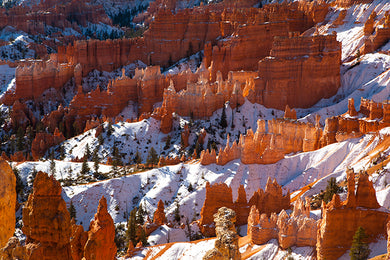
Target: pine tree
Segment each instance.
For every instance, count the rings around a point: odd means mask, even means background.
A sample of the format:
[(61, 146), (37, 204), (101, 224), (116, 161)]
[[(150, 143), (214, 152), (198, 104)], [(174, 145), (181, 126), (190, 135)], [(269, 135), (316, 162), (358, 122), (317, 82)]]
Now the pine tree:
[(19, 198), (23, 196), (24, 194), (24, 185), (22, 180), (20, 176), (20, 170), (15, 167), (16, 168), (12, 168), (14, 174), (16, 178), (16, 191)]
[(112, 134), (113, 130), (112, 124), (110, 121), (108, 124), (107, 132), (107, 136), (110, 136)]
[(50, 175), (53, 176), (55, 175), (56, 171), (56, 164), (54, 160), (54, 154), (52, 153), (50, 157)]
[(70, 214), (71, 219), (73, 218), (77, 223), (76, 214), (76, 210), (74, 206), (72, 200), (68, 209), (68, 210)]
[(137, 226), (136, 222), (136, 218), (137, 208), (135, 208), (130, 212), (130, 216), (127, 223), (127, 227), (126, 236), (129, 242), (129, 243), (133, 243), (134, 247), (135, 246), (137, 242), (136, 237)]
[(328, 182), (324, 195), (323, 200), (327, 203), (332, 200), (334, 194), (337, 194), (343, 191), (343, 189), (337, 185), (339, 184), (336, 183), (336, 179), (332, 177)]
[(85, 148), (84, 157), (85, 158), (88, 160), (90, 158), (91, 154), (88, 143), (87, 143)]
[(142, 206), (142, 205), (141, 203), (137, 211), (136, 218), (136, 223), (140, 225), (143, 225), (144, 223), (144, 218), (146, 213)]
[(180, 207), (178, 201), (176, 201), (176, 207), (174, 211), (174, 220), (178, 222), (180, 222), (181, 217), (180, 214)]
[(96, 147), (93, 152), (92, 159), (92, 160), (94, 163), (94, 177), (97, 178), (99, 177), (99, 159), (100, 159), (98, 154), (98, 150), (97, 147)]
[(169, 148), (171, 144), (171, 137), (172, 136), (168, 135), (166, 140), (165, 145), (163, 149), (165, 150), (169, 149)]
[(60, 160), (63, 160), (65, 157), (65, 150), (63, 145), (62, 144), (59, 146)]
[(25, 149), (24, 134), (25, 134), (23, 128), (21, 127), (19, 127), (16, 134), (16, 147), (17, 151), (21, 151)]
[(220, 125), (223, 129), (227, 127), (227, 123), (226, 116), (225, 106), (223, 106), (223, 108), (220, 120)]
[(142, 159), (140, 155), (138, 150), (137, 149), (135, 156), (133, 160), (135, 164), (140, 164), (142, 161)]
[(84, 157), (84, 158), (81, 169), (80, 174), (82, 176), (83, 176), (89, 173), (90, 169), (87, 162), (87, 158)]
[(157, 165), (159, 160), (158, 154), (157, 153), (153, 147), (152, 146), (149, 150), (146, 162), (149, 165)]
[(367, 260), (371, 251), (366, 241), (368, 237), (364, 230), (360, 225), (353, 237), (352, 247), (351, 245), (350, 254), (351, 260)]

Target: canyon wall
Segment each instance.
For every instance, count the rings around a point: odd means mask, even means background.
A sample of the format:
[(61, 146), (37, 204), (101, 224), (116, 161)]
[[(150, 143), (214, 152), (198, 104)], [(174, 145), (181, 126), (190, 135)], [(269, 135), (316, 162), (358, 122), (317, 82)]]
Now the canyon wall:
[(338, 194), (335, 194), (332, 201), (322, 207), (322, 217), (319, 226), (317, 241), (317, 259), (336, 259), (344, 254), (351, 246), (353, 237), (359, 226), (363, 227), (368, 237), (369, 242), (373, 242), (380, 235), (386, 236), (386, 226), (389, 215), (389, 211), (378, 204), (372, 182), (370, 182), (366, 173), (359, 173), (357, 189), (355, 194), (355, 173), (350, 168), (347, 172), (347, 180), (348, 192), (346, 201), (341, 202)]
[(242, 225), (246, 224), (248, 218), (250, 207), (254, 205), (258, 208), (260, 212), (269, 215), (273, 212), (277, 213), (284, 209), (288, 209), (290, 206), (290, 194), (283, 195), (281, 187), (274, 181), (268, 179), (265, 190), (259, 189), (253, 194), (249, 201), (247, 201), (246, 193), (244, 187), (241, 185), (238, 190), (238, 195), (237, 200), (233, 202), (232, 193), (232, 189), (223, 183), (211, 185), (207, 182), (206, 187), (206, 195), (204, 204), (201, 211), (201, 217), (198, 223), (202, 234), (206, 236), (215, 236), (215, 227), (213, 221), (213, 214), (215, 214), (220, 207), (227, 207), (232, 209), (236, 212), (237, 218), (237, 225)]
[(15, 228), (15, 220), (16, 222), (15, 213), (15, 209), (17, 200), (16, 187), (16, 179), (14, 174), (9, 164), (5, 160), (0, 159), (0, 180), (1, 178), (0, 187), (0, 213), (1, 217), (0, 222), (0, 248), (5, 246), (9, 238), (13, 236)]

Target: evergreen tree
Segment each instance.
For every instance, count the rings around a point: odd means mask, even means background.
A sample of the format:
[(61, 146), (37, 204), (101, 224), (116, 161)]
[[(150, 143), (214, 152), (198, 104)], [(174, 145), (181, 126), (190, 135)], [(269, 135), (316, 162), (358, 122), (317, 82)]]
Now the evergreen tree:
[(92, 159), (92, 160), (94, 163), (94, 177), (97, 178), (98, 178), (100, 174), (99, 173), (99, 161), (100, 159), (98, 153), (98, 148), (96, 147), (93, 152)]
[(169, 148), (171, 144), (171, 137), (172, 136), (168, 135), (166, 140), (165, 145), (163, 149), (165, 150), (169, 149)]
[(189, 240), (192, 241), (193, 236), (192, 235), (192, 230), (190, 225), (189, 220), (190, 219), (186, 218), (186, 222), (187, 232), (185, 232)]
[(350, 254), (351, 260), (367, 260), (371, 251), (367, 243), (367, 239), (368, 237), (364, 230), (360, 225), (353, 237), (352, 247), (351, 245)]
[(133, 243), (134, 246), (136, 246), (137, 240), (136, 241), (137, 236), (136, 235), (137, 227), (136, 220), (137, 208), (135, 208), (130, 212), (130, 216), (127, 223), (127, 227), (126, 236), (129, 243)]
[(53, 176), (55, 175), (56, 171), (56, 164), (54, 160), (54, 155), (51, 155), (50, 162), (50, 175)]
[(174, 220), (178, 222), (180, 222), (181, 217), (180, 214), (180, 207), (178, 201), (176, 201), (176, 207), (174, 211)]
[(113, 149), (112, 155), (113, 157), (113, 165), (119, 166), (123, 165), (123, 164), (118, 148), (115, 146)]
[(16, 191), (19, 198), (23, 196), (24, 194), (24, 185), (22, 180), (20, 176), (20, 170), (15, 167), (13, 168), (12, 169), (14, 174), (16, 178)]
[(16, 134), (16, 147), (17, 151), (21, 151), (25, 149), (24, 134), (25, 134), (23, 128), (21, 127), (19, 127)]
[(100, 133), (98, 137), (98, 141), (99, 145), (103, 145), (104, 141), (104, 139), (101, 133)]
[(59, 146), (60, 160), (63, 160), (65, 157), (65, 150), (63, 144), (62, 144)]
[(225, 106), (223, 106), (223, 108), (220, 120), (220, 125), (223, 129), (227, 127), (227, 123), (226, 116)]
[(332, 177), (328, 182), (324, 195), (323, 200), (327, 203), (332, 200), (334, 194), (337, 194), (343, 191), (343, 189), (337, 185), (339, 184), (336, 183), (336, 179)]
[(135, 164), (140, 164), (142, 161), (142, 159), (140, 155), (138, 150), (137, 150), (133, 160)]
[(110, 136), (112, 134), (113, 130), (112, 124), (110, 121), (108, 124), (107, 132), (107, 136)]
[(90, 169), (87, 162), (87, 158), (84, 157), (84, 158), (81, 169), (80, 174), (82, 176), (83, 176), (89, 173)]
[(142, 206), (142, 205), (141, 203), (137, 211), (136, 218), (136, 223), (140, 225), (143, 225), (144, 223), (144, 218), (146, 213)]
[(70, 203), (70, 207), (69, 205), (68, 210), (70, 214), (71, 220), (72, 218), (76, 221), (77, 221), (76, 216), (76, 210), (74, 206), (72, 200)]
[(158, 154), (157, 153), (153, 147), (152, 146), (149, 150), (146, 162), (149, 165), (157, 165), (159, 160)]
[(87, 143), (85, 148), (84, 157), (85, 158), (88, 160), (90, 158), (91, 154), (88, 143)]

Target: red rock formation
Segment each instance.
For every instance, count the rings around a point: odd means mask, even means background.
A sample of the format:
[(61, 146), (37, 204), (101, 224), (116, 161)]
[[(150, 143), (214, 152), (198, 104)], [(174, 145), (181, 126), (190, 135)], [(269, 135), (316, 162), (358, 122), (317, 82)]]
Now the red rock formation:
[[(363, 48), (363, 54), (369, 53), (373, 52), (388, 42), (390, 38), (390, 19), (389, 21), (390, 13), (386, 11), (385, 17), (386, 15), (385, 21), (382, 27), (378, 27), (378, 25), (375, 29), (375, 33), (365, 39), (364, 45)], [(367, 29), (373, 30), (369, 24)], [(373, 19), (375, 18), (370, 16), (369, 22), (371, 18)], [(375, 15), (374, 13), (371, 15)]]
[(72, 259), (75, 260), (80, 260), (83, 258), (84, 252), (84, 247), (88, 239), (88, 232), (84, 231), (83, 227), (81, 225), (77, 225), (76, 226), (74, 218), (71, 221), (71, 241), (70, 239), (71, 249)]
[(357, 111), (356, 111), (354, 103), (354, 99), (353, 98), (349, 98), (351, 99), (348, 99), (348, 110), (347, 114), (349, 114), (351, 116), (355, 116), (357, 115)]
[(115, 228), (113, 220), (107, 210), (107, 201), (103, 195), (99, 201), (99, 205), (97, 211), (95, 215), (94, 220), (91, 221), (88, 233), (88, 239), (85, 245), (84, 250), (84, 256), (85, 260), (91, 260), (93, 259), (100, 260), (98, 259), (105, 260), (115, 259), (117, 249), (114, 241), (115, 235)]
[[(240, 137), (239, 143), (233, 142), (232, 148), (229, 145), (229, 138), (224, 150), (220, 149), (217, 158), (214, 151), (202, 151), (200, 160), (203, 165), (207, 165), (215, 162), (220, 165), (223, 165), (230, 161), (240, 158), (244, 164), (254, 164), (252, 163), (267, 164), (274, 163), (285, 157), (283, 155), (293, 152), (317, 150), (321, 147), (320, 141), (322, 134), (321, 129), (310, 124), (301, 123), (284, 119), (273, 120), (267, 122), (263, 120), (258, 120), (256, 133), (249, 129), (246, 135)], [(266, 124), (268, 124), (268, 132), (266, 132)]]
[(0, 248), (0, 259), (4, 260), (9, 259), (28, 259), (26, 248), (22, 246), (18, 238), (16, 237), (11, 237), (8, 241), (4, 248)]
[(180, 163), (180, 158), (177, 156), (173, 158), (167, 157), (163, 157), (162, 155), (159, 159), (158, 167), (160, 167), (168, 165), (175, 165)]
[(251, 207), (251, 211), (248, 220), (248, 236), (252, 243), (260, 245), (265, 243), (271, 239), (278, 239), (280, 248), (286, 249), (292, 246), (315, 246), (317, 234), (317, 223), (315, 220), (310, 218), (310, 204), (306, 205), (299, 199), (294, 205), (294, 209), (290, 216), (283, 209), (278, 216), (274, 213), (272, 213), (269, 219), (266, 214), (259, 214), (259, 212), (255, 205)]
[(338, 194), (333, 197), (332, 201), (322, 208), (323, 214), (319, 226), (317, 241), (317, 259), (336, 259), (345, 253), (345, 251), (351, 247), (352, 242), (352, 238), (359, 226), (364, 228), (370, 242), (375, 240), (380, 235), (386, 235), (386, 224), (390, 213), (385, 209), (380, 207), (376, 199), (375, 191), (372, 184), (368, 179), (367, 173), (360, 173), (357, 191), (355, 195), (355, 175), (352, 170), (347, 171), (348, 183), (348, 193), (347, 200), (341, 203)]
[(215, 242), (215, 247), (207, 252), (203, 258), (205, 260), (216, 260), (223, 259), (240, 260), (241, 258), (238, 241), (238, 236), (237, 232), (235, 228), (236, 217), (236, 213), (231, 209), (224, 207), (220, 207), (215, 215), (214, 213), (214, 220), (216, 228), (216, 234), (217, 238)]
[(373, 33), (374, 29), (374, 21), (376, 17), (376, 13), (377, 12), (373, 11), (366, 22), (365, 21), (364, 30), (364, 36), (369, 36)]
[(333, 22), (332, 27), (337, 27), (344, 24), (344, 20), (346, 16), (347, 12), (347, 10), (340, 10), (339, 17), (338, 15), (337, 19)]
[(55, 134), (41, 133), (37, 133), (35, 138), (32, 143), (32, 147), (31, 150), (34, 160), (38, 160), (40, 158), (45, 155), (46, 151), (51, 147), (56, 145), (64, 141), (65, 137), (56, 129), (54, 133)]
[(11, 161), (19, 162), (23, 162), (26, 161), (26, 157), (24, 155), (22, 151), (17, 151), (19, 152), (16, 152), (12, 155), (10, 157)]
[(387, 224), (387, 235), (388, 239), (387, 246), (387, 253), (386, 260), (389, 260), (390, 258), (390, 220)]
[[(341, 45), (336, 39), (336, 35), (320, 36), (301, 36), (290, 34), (289, 37), (275, 37), (269, 57), (262, 60), (258, 63), (259, 79), (256, 83), (256, 90), (264, 92), (257, 99), (257, 103), (263, 104), (267, 107), (272, 107), (280, 109), (284, 109), (287, 103), (291, 107), (310, 107), (320, 100), (321, 98), (333, 96), (337, 91), (340, 85), (340, 73)], [(314, 84), (316, 88), (310, 87)], [(289, 74), (284, 72), (289, 70)], [(312, 68), (316, 68), (315, 72)]]
[(286, 106), (284, 116), (285, 119), (297, 119), (297, 117), (295, 109), (290, 109), (290, 108), (287, 104)]
[[(80, 32), (78, 25), (87, 26), (87, 22), (96, 23), (102, 22), (108, 24), (112, 24), (101, 5), (91, 5), (83, 2), (75, 1), (64, 1), (47, 3), (51, 1), (45, 1), (32, 6), (26, 6), (20, 5), (7, 9), (3, 8), (0, 13), (0, 25), (3, 29), (6, 26), (11, 26), (30, 34), (44, 34), (46, 26), (58, 27), (56, 28), (64, 29), (67, 27), (72, 28)], [(68, 20), (70, 18), (72, 22)]]
[(181, 141), (183, 145), (183, 149), (184, 148), (189, 146), (189, 142), (188, 138), (189, 140), (190, 131), (187, 123), (186, 125), (185, 123), (184, 128), (181, 134)]
[(254, 193), (249, 202), (247, 200), (245, 190), (243, 186), (239, 187), (237, 200), (233, 202), (232, 195), (232, 190), (225, 183), (210, 185), (207, 181), (206, 186), (206, 195), (204, 204), (201, 211), (201, 217), (198, 223), (202, 234), (206, 236), (213, 236), (215, 233), (213, 222), (213, 214), (217, 212), (218, 208), (223, 207), (228, 207), (234, 209), (237, 214), (237, 225), (243, 225), (247, 223), (250, 206), (255, 205), (257, 206), (260, 212), (269, 215), (273, 212), (277, 213), (284, 209), (288, 209), (290, 206), (290, 197), (289, 193), (283, 196), (281, 187), (274, 181), (273, 183), (269, 178), (264, 192), (261, 188)]
[(15, 228), (15, 209), (17, 200), (16, 187), (16, 179), (14, 174), (11, 168), (7, 162), (1, 159), (0, 160), (0, 180), (1, 178), (0, 187), (0, 216), (1, 214), (0, 223), (0, 248), (4, 247), (11, 236), (12, 238)]
[(334, 3), (340, 7), (344, 8), (348, 8), (355, 4), (367, 4), (372, 2), (374, 0), (338, 0)]
[(62, 189), (60, 183), (56, 181), (53, 177), (49, 177), (46, 173), (38, 172), (35, 179), (33, 187), (33, 193), (29, 195), (28, 201), (23, 209), (23, 232), (26, 236), (26, 248), (28, 253), (29, 259), (72, 259), (71, 253), (70, 238), (71, 227), (70, 226), (70, 216), (65, 202), (61, 197), (61, 193)]
[(36, 122), (37, 121), (32, 112), (25, 104), (17, 100), (12, 104), (12, 110), (10, 114), (11, 123), (11, 127), (15, 129), (16, 130), (19, 128), (26, 129), (27, 125), (35, 126)]
[(153, 223), (158, 225), (159, 226), (164, 225), (162, 224), (166, 223), (166, 219), (164, 211), (164, 204), (162, 200), (159, 200), (156, 211), (155, 212), (153, 218)]

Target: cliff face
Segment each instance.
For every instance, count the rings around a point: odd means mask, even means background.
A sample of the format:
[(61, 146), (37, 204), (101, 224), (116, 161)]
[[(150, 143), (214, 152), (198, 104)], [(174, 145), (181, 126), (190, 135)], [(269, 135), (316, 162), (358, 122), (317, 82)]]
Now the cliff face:
[(372, 184), (368, 179), (368, 175), (362, 172), (359, 176), (357, 190), (355, 194), (355, 175), (352, 169), (347, 171), (348, 190), (347, 201), (341, 202), (337, 194), (333, 197), (332, 201), (322, 208), (323, 215), (319, 225), (317, 236), (317, 259), (336, 259), (345, 253), (351, 246), (352, 242), (352, 238), (359, 226), (364, 228), (370, 242), (375, 240), (380, 235), (386, 235), (386, 226), (389, 213), (386, 209), (381, 208), (376, 199), (375, 191)]
[(199, 221), (199, 226), (203, 235), (208, 236), (215, 236), (215, 231), (213, 223), (213, 214), (215, 214), (220, 207), (228, 207), (233, 209), (236, 213), (237, 225), (242, 225), (246, 224), (248, 217), (250, 208), (253, 204), (261, 211), (259, 212), (269, 215), (273, 212), (277, 213), (284, 209), (288, 209), (290, 206), (290, 194), (284, 195), (283, 196), (281, 187), (274, 181), (273, 183), (269, 178), (265, 190), (260, 189), (253, 194), (249, 201), (247, 201), (246, 194), (244, 187), (240, 186), (237, 200), (233, 202), (232, 191), (230, 187), (223, 183), (210, 186), (209, 182), (206, 185), (206, 195), (204, 204), (201, 211), (201, 217)]
[(15, 208), (17, 200), (16, 189), (16, 179), (14, 174), (11, 168), (7, 162), (1, 159), (0, 160), (0, 179), (2, 180), (0, 183), (0, 213), (1, 217), (0, 222), (0, 248), (4, 247), (11, 236), (12, 238), (15, 228)]
[(23, 209), (23, 221), (24, 225), (22, 229), (27, 238), (26, 243), (29, 259), (72, 259), (70, 243), (70, 216), (65, 202), (61, 197), (61, 193), (62, 189), (59, 183), (53, 178), (42, 172), (38, 172), (35, 179), (33, 187), (33, 193), (29, 195), (27, 203)]

